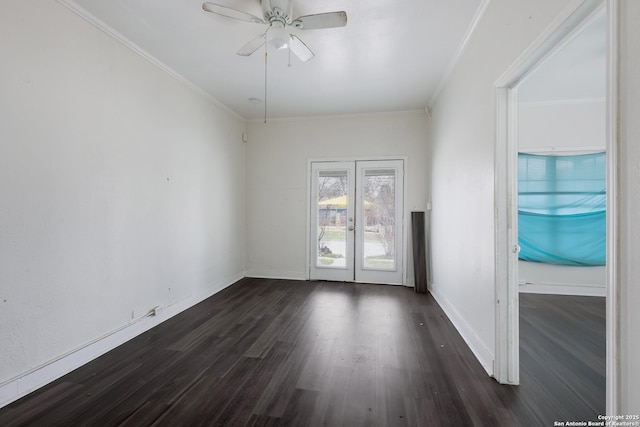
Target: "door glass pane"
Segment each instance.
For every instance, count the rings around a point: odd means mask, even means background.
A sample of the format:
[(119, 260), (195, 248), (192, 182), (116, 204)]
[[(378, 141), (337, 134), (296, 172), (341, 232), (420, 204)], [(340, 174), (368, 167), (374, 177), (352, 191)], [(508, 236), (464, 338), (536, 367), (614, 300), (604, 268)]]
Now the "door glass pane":
[(319, 171), (317, 186), (318, 206), (317, 254), (316, 267), (346, 268), (347, 240), (347, 227), (348, 223), (347, 212), (348, 175), (346, 170), (340, 171)]
[(363, 268), (390, 270), (396, 270), (395, 249), (395, 170), (391, 169), (384, 170), (365, 170), (363, 187), (364, 191), (364, 211), (362, 215), (364, 228), (363, 257)]

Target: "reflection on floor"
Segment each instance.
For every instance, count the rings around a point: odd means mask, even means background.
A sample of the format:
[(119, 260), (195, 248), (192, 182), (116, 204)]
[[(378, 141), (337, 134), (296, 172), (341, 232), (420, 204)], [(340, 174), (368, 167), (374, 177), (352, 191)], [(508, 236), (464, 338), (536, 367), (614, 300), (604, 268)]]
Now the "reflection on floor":
[(604, 306), (598, 298), (521, 295), (522, 386), (504, 386), (489, 377), (432, 296), (399, 286), (295, 281), (246, 278), (199, 304), (0, 411), (0, 426), (206, 425), (219, 426), (289, 425), (294, 426), (552, 426), (554, 421), (595, 420), (604, 409)]

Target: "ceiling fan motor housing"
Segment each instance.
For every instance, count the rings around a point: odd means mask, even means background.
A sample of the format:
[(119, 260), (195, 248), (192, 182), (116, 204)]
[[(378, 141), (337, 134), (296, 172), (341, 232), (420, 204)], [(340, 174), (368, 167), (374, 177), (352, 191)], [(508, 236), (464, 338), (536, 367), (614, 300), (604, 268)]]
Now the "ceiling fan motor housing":
[(262, 7), (264, 18), (267, 21), (271, 23), (278, 21), (286, 25), (290, 25), (292, 21), (292, 4), (291, 0), (262, 0)]
[(293, 10), (292, 5), (292, 0), (260, 0), (264, 19), (243, 11), (207, 1), (203, 3), (202, 7), (204, 11), (241, 21), (268, 25), (267, 31), (255, 37), (243, 46), (237, 53), (242, 56), (249, 56), (265, 44), (269, 44), (276, 49), (290, 48), (289, 52), (294, 54), (303, 62), (307, 62), (316, 55), (295, 35), (288, 32), (285, 27), (292, 26), (298, 29), (319, 29), (343, 27), (347, 24), (347, 17), (346, 12), (340, 11), (306, 15), (300, 16), (294, 21), (292, 17)]

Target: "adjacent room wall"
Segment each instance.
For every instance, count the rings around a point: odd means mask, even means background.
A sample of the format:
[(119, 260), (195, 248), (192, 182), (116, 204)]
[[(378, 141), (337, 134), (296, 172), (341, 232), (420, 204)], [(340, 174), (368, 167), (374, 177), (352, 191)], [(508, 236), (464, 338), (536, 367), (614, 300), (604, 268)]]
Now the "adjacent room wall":
[[(605, 151), (606, 135), (605, 131), (606, 107), (604, 99), (588, 99), (529, 103), (519, 103), (518, 108), (518, 138), (519, 150), (536, 154), (580, 154), (589, 151)], [(520, 291), (527, 292), (605, 296), (606, 267), (582, 267), (553, 265), (520, 261), (518, 268)]]
[(620, 4), (619, 53), (619, 101), (618, 105), (619, 119), (618, 129), (620, 142), (618, 155), (619, 173), (619, 242), (616, 248), (619, 262), (617, 273), (619, 313), (620, 343), (618, 356), (620, 360), (618, 376), (620, 391), (620, 407), (611, 413), (635, 415), (640, 414), (640, 359), (640, 330), (640, 263), (637, 258), (640, 251), (640, 222), (637, 217), (640, 210), (640, 123), (638, 119), (640, 115), (640, 58), (640, 2), (633, 0), (621, 0)]
[(566, 154), (576, 149), (605, 150), (605, 129), (606, 107), (604, 99), (590, 99), (588, 100), (574, 100), (528, 103), (519, 103), (518, 108), (518, 139), (519, 149), (534, 153), (538, 151), (549, 152), (557, 151)]
[(605, 296), (606, 292), (606, 266), (575, 266), (557, 265), (523, 261), (518, 261), (519, 292), (566, 295)]
[[(248, 123), (247, 169), (247, 269), (250, 276), (303, 279), (307, 276), (306, 255), (308, 191), (307, 186), (307, 167), (309, 159), (352, 157), (393, 156), (408, 156), (408, 163), (405, 167), (406, 178), (407, 206), (409, 210), (426, 210), (428, 195), (429, 170), (426, 166), (429, 154), (428, 135), (428, 121), (425, 112), (414, 112), (285, 120), (272, 120), (267, 123), (253, 122)], [(409, 285), (413, 285), (413, 272), (410, 249), (408, 251), (407, 277)]]
[(517, 2), (510, 0), (494, 0), (490, 3), (446, 85), (432, 108), (432, 197), (433, 209), (431, 214), (433, 279), (430, 289), (488, 372), (493, 373), (495, 342), (495, 237), (494, 233), (495, 105), (495, 82), (564, 8), (569, 1), (548, 0), (531, 2)]
[(18, 381), (22, 376), (134, 322), (158, 305), (161, 311), (210, 294), (243, 276), (245, 252), (245, 210), (244, 121), (211, 102), (56, 2), (7, 0), (0, 3), (0, 161), (0, 405), (24, 392)]

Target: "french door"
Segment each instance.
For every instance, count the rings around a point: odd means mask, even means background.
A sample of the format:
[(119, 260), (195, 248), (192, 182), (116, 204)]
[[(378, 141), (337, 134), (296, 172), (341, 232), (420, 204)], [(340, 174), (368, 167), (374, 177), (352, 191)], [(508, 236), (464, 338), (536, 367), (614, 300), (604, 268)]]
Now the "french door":
[(404, 160), (375, 160), (377, 161), (311, 162), (310, 254), (309, 279), (398, 284), (403, 283), (403, 216)]

